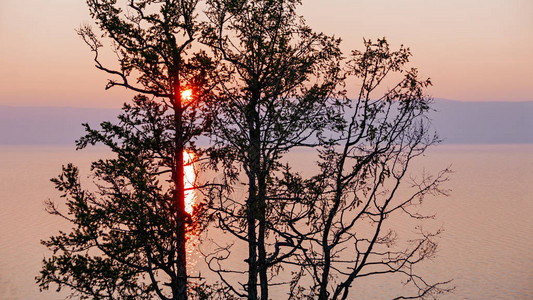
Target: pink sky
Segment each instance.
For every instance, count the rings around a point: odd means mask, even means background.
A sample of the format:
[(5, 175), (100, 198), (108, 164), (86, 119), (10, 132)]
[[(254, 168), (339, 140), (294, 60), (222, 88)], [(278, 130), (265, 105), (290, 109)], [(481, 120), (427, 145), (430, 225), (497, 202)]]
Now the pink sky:
[[(385, 36), (395, 49), (402, 44), (410, 47), (414, 55), (411, 66), (419, 68), (422, 75), (431, 77), (435, 86), (429, 91), (434, 97), (468, 101), (533, 101), (533, 1), (527, 0), (386, 0), (303, 0), (304, 4), (299, 10), (314, 30), (336, 35), (343, 38), (343, 50), (348, 51), (355, 48), (361, 48), (363, 37), (374, 39)], [(104, 91), (107, 75), (94, 68), (90, 51), (76, 35), (74, 29), (85, 23), (91, 22), (84, 0), (0, 0), (0, 105), (29, 106), (118, 107), (132, 95), (120, 88)]]

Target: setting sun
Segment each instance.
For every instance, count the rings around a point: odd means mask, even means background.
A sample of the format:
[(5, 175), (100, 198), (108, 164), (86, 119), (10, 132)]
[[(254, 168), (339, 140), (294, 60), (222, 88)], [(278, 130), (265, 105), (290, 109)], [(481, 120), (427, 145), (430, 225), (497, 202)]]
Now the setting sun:
[(192, 90), (189, 89), (187, 90), (182, 91), (181, 96), (182, 94), (182, 101), (189, 101), (192, 97)]

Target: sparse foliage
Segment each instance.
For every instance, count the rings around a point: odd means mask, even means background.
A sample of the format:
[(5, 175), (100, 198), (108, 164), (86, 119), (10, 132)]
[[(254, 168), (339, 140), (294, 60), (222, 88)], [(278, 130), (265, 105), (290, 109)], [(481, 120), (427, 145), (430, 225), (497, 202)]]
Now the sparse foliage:
[[(439, 231), (429, 232), (417, 227), (418, 236), (402, 241), (395, 227), (400, 217), (421, 222), (430, 217), (418, 211), (426, 195), (446, 195), (442, 185), (449, 175), (447, 169), (435, 175), (410, 176), (412, 162), (440, 140), (431, 130), (426, 114), (432, 107), (426, 92), (430, 79), (420, 79), (417, 70), (406, 67), (411, 55), (408, 47), (393, 51), (385, 39), (365, 40), (363, 51), (355, 51), (345, 59), (339, 49), (340, 40), (311, 30), (296, 12), (300, 0), (207, 0), (203, 24), (196, 15), (197, 0), (87, 0), (97, 31), (86, 25), (77, 31), (93, 52), (96, 67), (112, 76), (105, 88), (121, 86), (139, 93), (130, 104), (125, 105), (118, 124), (103, 122), (98, 130), (86, 125), (86, 135), (76, 142), (79, 149), (101, 142), (116, 156), (92, 163), (93, 190), (81, 184), (78, 167), (68, 164), (53, 182), (68, 208), (62, 212), (52, 200), (46, 204), (49, 212), (69, 220), (73, 226), (71, 233), (61, 232), (42, 243), (54, 252), (51, 258), (46, 258), (37, 281), (41, 288), (70, 288), (79, 299), (238, 299), (272, 299), (272, 286), (284, 288), (288, 299), (347, 299), (359, 279), (376, 276), (391, 276), (391, 280), (404, 280), (408, 294), (398, 294), (395, 299), (433, 298), (452, 289), (447, 281), (429, 282), (416, 270), (420, 263), (435, 256)], [(206, 200), (198, 199), (192, 215), (185, 211), (184, 150), (199, 154), (209, 154), (208, 165), (220, 174), (203, 188)], [(208, 229), (215, 234), (201, 237), (217, 245), (203, 253), (209, 269), (217, 276), (218, 282), (195, 280), (187, 273), (186, 251), (187, 235), (198, 235)], [(317, 174), (299, 174), (293, 171), (293, 162), (281, 164), (283, 156), (300, 146), (316, 150)], [(102, 62), (102, 39), (111, 42), (119, 63), (116, 70)], [(347, 78), (358, 79), (358, 94), (349, 98), (344, 90)], [(199, 149), (194, 142), (199, 135), (210, 135), (210, 149)], [(247, 247), (246, 257), (234, 257), (236, 247)], [(184, 90), (191, 90), (192, 98), (182, 97)]]
[[(404, 279), (412, 288), (413, 294), (400, 296), (396, 299), (428, 298), (451, 290), (448, 282), (428, 283), (416, 271), (416, 265), (434, 256), (436, 249), (435, 238), (441, 231), (430, 233), (419, 229), (419, 236), (407, 242), (398, 241), (394, 220), (401, 214), (413, 219), (431, 218), (418, 213), (418, 209), (425, 196), (447, 194), (440, 186), (447, 178), (449, 170), (444, 170), (434, 177), (425, 174), (420, 178), (409, 177), (409, 168), (413, 160), (424, 153), (428, 147), (438, 142), (438, 138), (432, 134), (426, 114), (430, 107), (431, 99), (423, 92), (430, 83), (429, 79), (419, 79), (416, 70), (404, 68), (410, 56), (409, 50), (403, 47), (396, 51), (391, 51), (385, 38), (374, 42), (365, 40), (365, 51), (354, 51), (348, 65), (348, 74), (359, 78), (360, 89), (356, 99), (349, 99), (344, 125), (337, 130), (338, 137), (324, 142), (318, 150), (320, 173), (308, 180), (287, 171), (278, 181), (279, 189), (287, 201), (281, 201), (282, 205), (272, 206), (283, 221), (285, 234), (298, 242), (299, 251), (291, 265), (302, 266), (292, 285), (300, 298), (319, 299), (347, 299), (350, 289), (358, 279), (370, 276), (393, 274), (399, 275), (396, 280)], [(404, 73), (403, 77), (382, 95), (376, 93), (377, 87), (393, 73)], [(313, 283), (308, 289), (297, 284), (305, 276), (310, 277)]]
[[(298, 1), (277, 0), (243, 1), (211, 0), (208, 14), (211, 26), (207, 28), (203, 41), (211, 47), (221, 62), (217, 98), (217, 111), (214, 115), (213, 132), (215, 137), (212, 158), (223, 162), (228, 181), (238, 181), (235, 171), (240, 167), (244, 172), (247, 190), (244, 203), (225, 193), (218, 193), (214, 199), (216, 215), (220, 228), (246, 243), (248, 250), (246, 278), (238, 277), (233, 268), (228, 272), (219, 264), (228, 257), (215, 255), (208, 258), (210, 268), (218, 274), (237, 296), (252, 299), (269, 299), (269, 287), (277, 264), (286, 258), (272, 254), (278, 245), (268, 240), (272, 225), (277, 218), (268, 212), (273, 191), (270, 182), (274, 173), (280, 166), (280, 158), (291, 149), (309, 143), (309, 138), (332, 125), (331, 121), (336, 112), (333, 97), (334, 88), (340, 81), (338, 40), (314, 32), (301, 21), (295, 11)], [(224, 246), (217, 253), (228, 253), (229, 249)]]

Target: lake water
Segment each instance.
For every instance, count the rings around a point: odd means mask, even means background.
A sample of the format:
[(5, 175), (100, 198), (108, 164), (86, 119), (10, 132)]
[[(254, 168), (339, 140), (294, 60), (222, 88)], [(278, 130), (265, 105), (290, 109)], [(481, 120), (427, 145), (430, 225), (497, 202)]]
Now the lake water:
[[(446, 279), (453, 278), (456, 292), (441, 299), (533, 299), (533, 219), (530, 215), (533, 211), (533, 145), (442, 145), (430, 150), (418, 165), (434, 171), (450, 165), (455, 172), (447, 187), (453, 190), (449, 198), (428, 199), (426, 209), (437, 214), (436, 224), (446, 229), (440, 241), (438, 255), (428, 269), (431, 277)], [(75, 152), (72, 146), (0, 146), (0, 299), (63, 299), (67, 294), (58, 294), (51, 290), (40, 293), (34, 279), (40, 269), (42, 258), (50, 253), (38, 242), (68, 225), (56, 217), (48, 215), (44, 210), (43, 201), (49, 198), (58, 198), (49, 179), (59, 174), (62, 165), (72, 161), (79, 166), (82, 172), (87, 172), (91, 161), (107, 155), (104, 148), (96, 148)], [(387, 282), (382, 282), (359, 290), (365, 294), (359, 299), (386, 299)], [(304, 152), (291, 155), (291, 159), (311, 166), (312, 154)]]

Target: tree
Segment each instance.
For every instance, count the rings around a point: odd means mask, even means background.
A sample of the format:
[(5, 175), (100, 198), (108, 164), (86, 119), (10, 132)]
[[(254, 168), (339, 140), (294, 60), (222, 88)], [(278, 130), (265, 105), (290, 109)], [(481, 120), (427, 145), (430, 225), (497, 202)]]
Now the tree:
[[(424, 92), (431, 81), (419, 79), (416, 70), (405, 68), (411, 53), (406, 48), (390, 52), (387, 41), (365, 42), (365, 52), (354, 51), (345, 68), (339, 46), (340, 40), (313, 32), (295, 12), (300, 0), (207, 0), (206, 23), (200, 24), (194, 12), (197, 0), (124, 0), (122, 7), (114, 0), (88, 0), (90, 11), (104, 37), (112, 41), (119, 64), (118, 70), (104, 66), (100, 57), (102, 44), (90, 27), (83, 26), (78, 32), (95, 54), (96, 67), (113, 76), (106, 87), (122, 86), (139, 93), (131, 104), (126, 104), (117, 124), (103, 122), (98, 130), (86, 125), (87, 134), (76, 143), (80, 149), (100, 142), (110, 148), (116, 157), (93, 162), (92, 170), (96, 191), (82, 187), (77, 167), (68, 164), (53, 182), (66, 200), (68, 210), (65, 214), (50, 200), (48, 212), (64, 217), (74, 225), (71, 233), (59, 233), (43, 243), (55, 253), (44, 261), (38, 281), (42, 289), (48, 289), (51, 284), (71, 288), (79, 298), (160, 299), (188, 299), (188, 289), (196, 291), (198, 298), (232, 299), (239, 297), (268, 299), (272, 285), (288, 285), (290, 298), (346, 299), (355, 281), (368, 276), (395, 274), (402, 276), (414, 287), (414, 295), (399, 295), (397, 299), (425, 298), (448, 291), (447, 282), (430, 283), (415, 272), (416, 265), (435, 254), (437, 233), (424, 232), (408, 246), (397, 245), (393, 224), (387, 225), (399, 213), (416, 220), (427, 218), (415, 210), (427, 194), (445, 194), (440, 185), (446, 180), (447, 169), (433, 178), (428, 176), (411, 182), (412, 194), (406, 197), (397, 193), (406, 182), (410, 163), (439, 139), (430, 133), (426, 113), (430, 108), (431, 99)], [(215, 237), (220, 247), (206, 256), (209, 268), (219, 276), (221, 287), (203, 282), (194, 286), (188, 285), (186, 258), (187, 234), (202, 231), (213, 218), (220, 230), (246, 245), (248, 251), (243, 270), (228, 260), (232, 244), (223, 244), (221, 236)], [(207, 189), (207, 202), (199, 203), (190, 214), (185, 210), (184, 151), (198, 152), (194, 138), (206, 133), (211, 134), (213, 145), (208, 151), (211, 165), (224, 171), (222, 182)], [(296, 147), (312, 147), (318, 151), (320, 173), (304, 179), (280, 159)], [(342, 89), (348, 75), (361, 80), (359, 96), (350, 100)], [(392, 73), (404, 74), (403, 78), (384, 94), (376, 97), (376, 93)], [(214, 58), (191, 46), (197, 37)], [(235, 197), (236, 186), (243, 183), (246, 188), (244, 200)], [(183, 96), (188, 89), (193, 98)]]
[[(220, 60), (219, 81), (216, 99), (217, 109), (213, 122), (214, 147), (211, 155), (214, 160), (223, 162), (228, 180), (225, 184), (229, 189), (238, 178), (236, 171), (240, 168), (244, 169), (247, 194), (244, 202), (220, 191), (213, 194), (214, 208), (220, 228), (246, 243), (248, 250), (246, 280), (237, 279), (235, 268), (225, 269), (219, 266), (223, 257), (216, 255), (209, 256), (209, 265), (231, 289), (235, 295), (252, 299), (269, 299), (270, 276), (274, 267), (292, 254), (291, 250), (283, 256), (270, 255), (282, 244), (274, 242), (272, 224), (276, 222), (276, 217), (270, 214), (272, 187), (270, 183), (273, 175), (280, 167), (280, 158), (292, 148), (309, 144), (309, 138), (332, 126), (336, 105), (332, 96), (336, 86), (340, 82), (339, 71), (340, 52), (338, 46), (339, 40), (315, 33), (303, 23), (295, 11), (298, 0), (266, 0), (250, 1), (210, 0), (208, 14), (210, 25), (203, 38)], [(215, 253), (229, 249), (224, 246)], [(259, 284), (260, 293), (256, 290)]]
[[(161, 299), (187, 299), (186, 235), (197, 215), (185, 212), (184, 151), (195, 151), (194, 138), (206, 131), (210, 123), (205, 106), (209, 104), (210, 75), (214, 64), (204, 51), (190, 52), (199, 29), (195, 16), (196, 0), (130, 0), (119, 3), (114, 0), (87, 0), (90, 12), (103, 36), (111, 41), (119, 63), (118, 70), (105, 66), (100, 57), (102, 43), (90, 26), (82, 26), (78, 32), (94, 54), (95, 67), (113, 76), (105, 88), (121, 86), (139, 93), (132, 105), (126, 105), (118, 126), (105, 121), (99, 131), (86, 126), (87, 135), (78, 141), (78, 148), (83, 148), (89, 144), (103, 143), (116, 153), (117, 158), (95, 162), (92, 167), (99, 191), (95, 193), (82, 189), (78, 179), (78, 169), (71, 165), (64, 167), (62, 175), (52, 181), (67, 199), (68, 213), (63, 215), (50, 203), (49, 212), (67, 217), (75, 227), (71, 234), (62, 233), (43, 243), (54, 251), (54, 257), (45, 260), (38, 282), (45, 290), (52, 283), (72, 288), (83, 298), (151, 298), (155, 292)], [(192, 90), (190, 98), (182, 96), (185, 90)]]
[[(413, 288), (413, 295), (398, 295), (395, 299), (428, 298), (451, 290), (449, 281), (429, 283), (416, 273), (416, 265), (434, 256), (437, 246), (435, 238), (440, 232), (426, 232), (419, 228), (419, 236), (405, 243), (399, 243), (394, 224), (389, 222), (400, 214), (417, 221), (432, 217), (420, 214), (417, 209), (426, 195), (447, 194), (440, 186), (446, 181), (449, 170), (445, 169), (436, 176), (408, 177), (410, 166), (415, 158), (424, 154), (428, 147), (438, 142), (437, 136), (431, 133), (426, 113), (430, 108), (431, 98), (427, 97), (424, 91), (431, 83), (429, 79), (419, 79), (416, 69), (405, 68), (411, 54), (407, 47), (392, 52), (386, 39), (380, 39), (375, 42), (365, 41), (365, 51), (354, 51), (348, 65), (348, 73), (361, 81), (357, 98), (349, 101), (344, 126), (339, 127), (334, 138), (323, 142), (319, 151), (319, 174), (307, 180), (287, 170), (278, 180), (279, 205), (271, 207), (286, 225), (282, 230), (294, 240), (303, 241), (298, 243), (300, 251), (293, 258), (292, 264), (301, 267), (292, 285), (294, 298), (325, 299), (347, 299), (351, 287), (358, 279), (370, 276), (397, 275), (393, 280), (403, 280)], [(379, 87), (390, 77), (395, 73), (404, 75), (389, 90), (379, 95)], [(307, 274), (314, 284), (307, 288), (296, 285)], [(399, 195), (402, 188), (405, 194)]]

